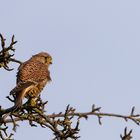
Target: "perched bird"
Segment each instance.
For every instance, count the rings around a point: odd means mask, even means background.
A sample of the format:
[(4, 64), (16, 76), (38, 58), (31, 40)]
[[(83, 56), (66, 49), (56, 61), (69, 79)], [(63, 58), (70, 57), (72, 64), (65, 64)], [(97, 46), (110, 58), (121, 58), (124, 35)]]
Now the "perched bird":
[(25, 97), (29, 97), (36, 98), (40, 93), (43, 89), (46, 84), (51, 80), (50, 73), (48, 69), (49, 65), (52, 64), (52, 58), (49, 54), (45, 52), (42, 52), (32, 56), (29, 60), (21, 64), (18, 69), (17, 76), (17, 83), (15, 88), (11, 90), (10, 94), (15, 96), (15, 104), (14, 106), (10, 108), (5, 110), (5, 112), (10, 112), (19, 108), (22, 106), (22, 102), (24, 98)]

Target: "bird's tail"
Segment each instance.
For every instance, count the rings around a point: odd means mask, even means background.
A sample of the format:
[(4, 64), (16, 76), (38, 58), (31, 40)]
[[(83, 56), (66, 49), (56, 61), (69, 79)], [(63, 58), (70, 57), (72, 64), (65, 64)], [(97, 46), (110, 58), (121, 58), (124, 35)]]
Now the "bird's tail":
[(4, 114), (15, 111), (21, 107), (22, 105), (22, 103), (23, 99), (26, 95), (34, 86), (35, 85), (31, 85), (25, 88), (21, 91), (18, 91), (16, 94), (15, 101), (15, 105), (14, 106), (7, 109), (3, 110), (0, 111), (0, 114)]
[(7, 109), (1, 110), (1, 113), (0, 114), (4, 114), (15, 111), (21, 107), (22, 105), (22, 101), (23, 99), (21, 95), (23, 94), (18, 94), (18, 96), (16, 97), (14, 106), (11, 107)]

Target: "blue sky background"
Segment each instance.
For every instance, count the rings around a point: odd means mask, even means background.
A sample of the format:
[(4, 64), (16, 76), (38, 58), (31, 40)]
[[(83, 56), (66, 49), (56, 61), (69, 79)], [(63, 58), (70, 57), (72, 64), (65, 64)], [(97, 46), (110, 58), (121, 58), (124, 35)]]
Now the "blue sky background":
[[(47, 1), (49, 0), (23, 0), (25, 1), (14, 0), (10, 1), (6, 0), (0, 2), (0, 31), (7, 39), (8, 44), (13, 33), (18, 41), (16, 46), (16, 58), (23, 61), (27, 60), (33, 54), (43, 51), (49, 52), (53, 58), (53, 64), (50, 69), (52, 78), (52, 82), (46, 87), (42, 93), (42, 98), (43, 98), (49, 101), (47, 111), (50, 113), (63, 111), (68, 103), (79, 111), (90, 111), (92, 104), (102, 107), (102, 112), (107, 112), (123, 114), (129, 114), (132, 106), (136, 106), (136, 112), (140, 114), (140, 7), (140, 2), (137, 0), (72, 0)], [(107, 139), (120, 140), (119, 134), (123, 132), (124, 127), (133, 128), (133, 134), (134, 140), (140, 139), (140, 127), (136, 126), (132, 121), (127, 123), (122, 120), (113, 118), (103, 118), (102, 121), (103, 125), (99, 126), (97, 118), (93, 116), (88, 121), (82, 120), (81, 125), (80, 140), (89, 140), (94, 139), (98, 140)], [(22, 122), (15, 135), (15, 140), (27, 140), (32, 139), (36, 140), (41, 139), (52, 139), (52, 133), (47, 129), (39, 128), (32, 128), (28, 126), (28, 123)], [(11, 67), (15, 67), (15, 70), (11, 72), (0, 70), (0, 77), (1, 96), (0, 104), (4, 107), (8, 107), (12, 105), (5, 97), (9, 94), (9, 92), (15, 85), (15, 77), (18, 65), (14, 64)]]

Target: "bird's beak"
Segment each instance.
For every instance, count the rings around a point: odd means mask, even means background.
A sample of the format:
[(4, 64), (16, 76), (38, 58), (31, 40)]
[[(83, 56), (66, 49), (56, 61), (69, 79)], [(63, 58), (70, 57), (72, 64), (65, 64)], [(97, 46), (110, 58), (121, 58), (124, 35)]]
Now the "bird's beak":
[(49, 58), (48, 63), (51, 64), (52, 64), (52, 58)]

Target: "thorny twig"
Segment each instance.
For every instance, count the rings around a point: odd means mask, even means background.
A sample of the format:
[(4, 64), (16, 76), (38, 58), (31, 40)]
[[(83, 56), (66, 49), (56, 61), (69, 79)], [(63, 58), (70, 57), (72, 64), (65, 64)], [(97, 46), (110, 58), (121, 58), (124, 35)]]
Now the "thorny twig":
[(124, 132), (124, 136), (120, 135), (121, 139), (124, 140), (131, 140), (132, 138), (131, 133), (132, 135), (132, 131), (131, 129), (128, 133), (127, 131), (127, 127), (125, 127)]
[[(41, 111), (40, 112), (36, 111), (34, 107), (28, 106), (23, 106), (19, 112), (12, 112), (14, 113), (10, 114), (14, 116), (14, 124), (15, 126), (15, 122), (20, 121), (26, 120), (29, 121), (31, 126), (36, 126), (36, 124), (40, 124), (43, 127), (47, 127), (51, 129), (54, 133), (55, 137), (54, 140), (58, 140), (61, 138), (65, 139), (69, 138), (78, 139), (79, 137), (77, 135), (80, 130), (79, 129), (79, 123), (81, 118), (89, 119), (88, 118), (88, 116), (92, 116), (90, 115), (97, 116), (99, 119), (99, 124), (101, 124), (101, 122), (100, 118), (103, 117), (107, 116), (110, 117), (115, 117), (124, 119), (125, 121), (130, 120), (131, 120), (137, 124), (138, 126), (140, 123), (140, 119), (139, 117), (140, 115), (135, 115), (134, 112), (134, 106), (132, 109), (130, 115), (123, 115), (108, 113), (101, 113), (100, 110), (102, 108), (95, 107), (95, 104), (93, 110), (93, 105), (91, 111), (83, 113), (77, 112), (76, 111), (76, 110), (68, 105), (64, 113), (61, 112), (57, 114), (46, 115), (44, 112), (44, 106), (41, 110), (41, 108), (37, 108)], [(75, 128), (72, 128), (72, 121), (76, 116), (77, 118), (77, 122)], [(13, 123), (13, 120), (9, 119), (5, 119), (4, 121), (6, 124), (9, 123)], [(33, 110), (32, 111), (30, 115), (29, 110)], [(35, 125), (31, 125), (32, 124), (33, 124), (36, 123)], [(125, 140), (127, 139), (122, 139)], [(21, 112), (22, 110), (22, 114)]]
[[(111, 113), (106, 113), (98, 112), (98, 109), (97, 111), (95, 107), (95, 111), (92, 110), (92, 111), (81, 113), (83, 112), (75, 112), (75, 109), (71, 108), (70, 107), (70, 111), (71, 112), (67, 113), (67, 116), (61, 112), (62, 113), (54, 114), (54, 113), (49, 115), (45, 115), (46, 117), (51, 118), (61, 118), (71, 116), (71, 117), (76, 116), (80, 119), (81, 118), (89, 119), (88, 118), (88, 116), (96, 116), (100, 118), (99, 120), (99, 124), (101, 124), (101, 118), (104, 117), (112, 117), (121, 118), (125, 120), (126, 121), (131, 120), (138, 125), (140, 125), (140, 116), (139, 114), (133, 115), (135, 114), (131, 115), (133, 114), (127, 115), (123, 115)], [(6, 121), (6, 123), (10, 123), (10, 120), (9, 119), (4, 121)], [(16, 121), (20, 121), (20, 119), (16, 118)]]
[(0, 34), (1, 44), (2, 50), (0, 52), (0, 69), (2, 66), (5, 70), (10, 71), (14, 69), (9, 68), (8, 64), (10, 63), (8, 62), (15, 62), (20, 64), (23, 62), (20, 62), (20, 61), (13, 58), (14, 54), (9, 53), (11, 52), (15, 52), (15, 49), (12, 47), (18, 42), (14, 40), (14, 34), (12, 37), (10, 45), (7, 47), (6, 46), (6, 42), (5, 44), (6, 39), (3, 39), (5, 38), (1, 35), (3, 34)]
[[(6, 131), (7, 131), (8, 127), (3, 127), (5, 128), (0, 128), (0, 136), (1, 140), (14, 140), (12, 138), (13, 134), (11, 133), (8, 135)], [(5, 134), (5, 138), (4, 136)]]

